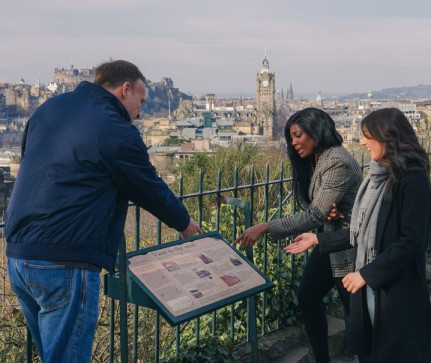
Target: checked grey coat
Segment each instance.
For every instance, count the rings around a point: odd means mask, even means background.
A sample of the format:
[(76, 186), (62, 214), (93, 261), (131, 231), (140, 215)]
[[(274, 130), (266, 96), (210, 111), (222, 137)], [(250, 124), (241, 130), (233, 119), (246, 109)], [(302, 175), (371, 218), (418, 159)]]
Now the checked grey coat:
[[(362, 181), (362, 172), (358, 164), (351, 154), (343, 146), (336, 146), (322, 152), (318, 160), (310, 183), (309, 192), (310, 204), (299, 197), (299, 202), (302, 212), (280, 219), (269, 221), (269, 234), (276, 239), (282, 239), (288, 236), (296, 235), (316, 229), (327, 232), (333, 231), (347, 226), (350, 221), (351, 213), (357, 191)], [(355, 249), (351, 249), (329, 253), (333, 277), (342, 277), (353, 271), (356, 254)], [(345, 216), (344, 220), (328, 222), (327, 218), (333, 203), (337, 203), (337, 208)]]

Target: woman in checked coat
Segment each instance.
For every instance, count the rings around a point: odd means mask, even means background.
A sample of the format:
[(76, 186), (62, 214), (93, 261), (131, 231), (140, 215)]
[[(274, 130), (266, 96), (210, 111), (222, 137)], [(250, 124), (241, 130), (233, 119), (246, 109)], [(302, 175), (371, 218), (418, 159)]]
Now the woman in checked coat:
[[(293, 189), (297, 196), (302, 212), (288, 217), (267, 222), (251, 227), (242, 233), (234, 243), (239, 243), (244, 246), (252, 246), (265, 233), (269, 233), (273, 238), (278, 239), (316, 229), (323, 231), (332, 231), (342, 228), (344, 223), (348, 223), (356, 193), (362, 180), (362, 173), (358, 164), (347, 150), (341, 146), (343, 140), (335, 128), (335, 124), (331, 117), (323, 111), (315, 108), (307, 108), (292, 115), (287, 122), (285, 129), (288, 155), (291, 161), (293, 172)], [(345, 250), (329, 254), (316, 248), (311, 253), (305, 267), (298, 291), (299, 306), (303, 312), (303, 319), (309, 340), (317, 362), (329, 362), (328, 335), (327, 322), (322, 300), (332, 288), (336, 286), (347, 313), (349, 308), (349, 295), (343, 286), (341, 280), (347, 273), (352, 272), (355, 255), (355, 250), (349, 246)], [(345, 216), (345, 222), (339, 220), (329, 223), (327, 218), (333, 203), (337, 203), (339, 209)]]

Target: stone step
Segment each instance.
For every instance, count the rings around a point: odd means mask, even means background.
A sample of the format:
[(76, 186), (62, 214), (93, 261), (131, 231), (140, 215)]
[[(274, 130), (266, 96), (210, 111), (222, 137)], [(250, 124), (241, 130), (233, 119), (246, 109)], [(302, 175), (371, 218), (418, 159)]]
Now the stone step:
[[(305, 338), (302, 327), (292, 326), (272, 332), (258, 338), (258, 345), (259, 363), (273, 363), (299, 347), (303, 347), (307, 353), (308, 349), (305, 345)], [(245, 344), (238, 345), (235, 350), (240, 357), (235, 363), (247, 363), (251, 362), (251, 347), (249, 343), (243, 343)]]
[[(354, 360), (342, 360), (350, 356), (345, 355), (346, 349), (346, 343), (345, 324), (343, 319), (339, 319), (331, 316), (327, 316), (328, 324), (328, 340), (330, 356), (339, 359), (339, 362), (354, 362)], [(295, 347), (291, 350), (276, 363), (311, 363), (315, 362), (314, 357), (308, 344), (306, 338), (304, 344)], [(336, 362), (338, 361), (332, 360), (331, 361)]]
[[(259, 363), (313, 363), (314, 359), (308, 344), (304, 329), (303, 327), (289, 327), (265, 335), (258, 338)], [(332, 317), (327, 315), (328, 323), (328, 332), (330, 353), (331, 357), (340, 357), (340, 359), (344, 359), (344, 354), (346, 350), (346, 340), (344, 320)], [(247, 363), (251, 362), (251, 349), (250, 344), (246, 343), (236, 347), (236, 352), (240, 355), (240, 359), (235, 362), (239, 363)], [(340, 362), (355, 362), (354, 360), (340, 360)]]
[(337, 318), (327, 315), (328, 327), (328, 336), (329, 352), (331, 357), (332, 357), (345, 352), (347, 348), (347, 339), (345, 329), (345, 320)]
[(431, 282), (431, 264), (427, 264), (426, 267), (426, 280), (429, 282)]
[[(309, 353), (308, 347), (303, 346), (301, 347), (297, 347), (291, 351), (285, 356), (281, 359), (274, 363), (313, 363), (315, 362), (313, 358)], [(343, 353), (338, 355), (331, 358), (331, 363), (359, 363), (358, 357), (347, 353)]]
[[(303, 327), (289, 327), (258, 338), (259, 363), (316, 363), (308, 345)], [(344, 320), (332, 317), (327, 315), (328, 323), (328, 337), (331, 359), (331, 363), (359, 363), (358, 358), (346, 353), (346, 340)], [(240, 356), (236, 363), (247, 363), (251, 362), (251, 346), (247, 343), (239, 346), (236, 349)]]
[(307, 363), (309, 362), (308, 353), (309, 355), (309, 350), (307, 346), (301, 346), (303, 345), (292, 348), (282, 359), (276, 361), (276, 363)]
[(359, 363), (357, 356), (350, 355), (350, 354), (345, 353), (336, 356), (331, 359), (331, 363)]

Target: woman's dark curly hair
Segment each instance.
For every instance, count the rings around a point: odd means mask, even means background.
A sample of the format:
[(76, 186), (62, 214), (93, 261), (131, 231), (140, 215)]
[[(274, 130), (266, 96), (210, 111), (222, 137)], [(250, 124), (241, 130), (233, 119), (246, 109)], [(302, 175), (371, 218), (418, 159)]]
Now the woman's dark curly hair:
[(428, 155), (420, 144), (412, 126), (405, 115), (398, 108), (385, 108), (371, 112), (362, 120), (361, 127), (364, 136), (369, 136), (384, 145), (385, 151), (384, 156), (377, 162), (390, 170), (390, 175), (385, 192), (385, 199), (390, 199), (392, 195), (394, 186), (406, 173), (408, 168), (417, 167), (429, 172), (429, 162)]
[[(287, 152), (292, 165), (293, 189), (295, 193), (299, 196), (300, 200), (310, 203), (308, 191), (313, 171), (316, 161), (316, 155), (334, 146), (341, 145), (343, 141), (342, 137), (336, 130), (334, 121), (327, 113), (319, 109), (313, 108), (307, 108), (293, 114), (288, 120), (285, 127), (285, 137), (287, 145)], [(305, 158), (301, 158), (295, 149), (292, 144), (292, 139), (290, 133), (290, 127), (296, 123), (304, 132), (314, 140), (315, 144), (312, 155)]]

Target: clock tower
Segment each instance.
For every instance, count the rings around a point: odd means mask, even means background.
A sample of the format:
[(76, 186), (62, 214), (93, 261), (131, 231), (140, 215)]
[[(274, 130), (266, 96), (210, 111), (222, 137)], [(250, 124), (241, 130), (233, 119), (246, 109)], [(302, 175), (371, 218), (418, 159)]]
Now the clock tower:
[(261, 127), (263, 135), (268, 136), (273, 140), (274, 136), (276, 111), (275, 106), (275, 72), (270, 72), (269, 67), (269, 63), (265, 54), (265, 57), (262, 63), (262, 70), (256, 74), (257, 111), (257, 122)]

